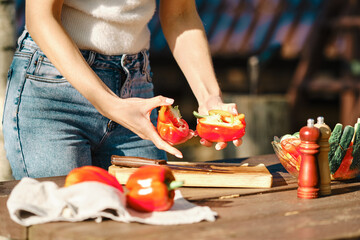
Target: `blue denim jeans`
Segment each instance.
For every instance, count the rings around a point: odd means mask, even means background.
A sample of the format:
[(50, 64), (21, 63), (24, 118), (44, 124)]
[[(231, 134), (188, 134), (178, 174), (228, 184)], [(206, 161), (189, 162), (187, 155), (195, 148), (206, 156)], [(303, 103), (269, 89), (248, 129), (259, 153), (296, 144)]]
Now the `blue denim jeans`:
[[(3, 128), (6, 154), (12, 168), (14, 179), (20, 179), (24, 177), (44, 177), (65, 175), (74, 168), (86, 165), (94, 165), (107, 169), (110, 165), (111, 155), (134, 156), (148, 157), (155, 159), (165, 159), (166, 155), (164, 151), (157, 149), (151, 141), (141, 139), (136, 134), (99, 114), (95, 108), (75, 89), (69, 83), (54, 66), (25, 31), (18, 41), (18, 46), (9, 70), (3, 121)], [(151, 79), (148, 52), (145, 50), (137, 54), (110, 56), (96, 53), (92, 51), (81, 51), (88, 64), (109, 88), (121, 98), (128, 98), (132, 97), (149, 98), (153, 97), (153, 84)], [(157, 113), (155, 109), (151, 115), (151, 121), (156, 125)]]

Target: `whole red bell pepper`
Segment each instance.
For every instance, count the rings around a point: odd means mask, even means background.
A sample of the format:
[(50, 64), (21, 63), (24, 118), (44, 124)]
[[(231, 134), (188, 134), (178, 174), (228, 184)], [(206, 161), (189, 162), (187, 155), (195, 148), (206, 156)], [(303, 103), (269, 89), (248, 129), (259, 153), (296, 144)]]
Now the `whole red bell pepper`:
[(144, 212), (161, 211), (165, 211), (169, 209), (173, 206), (174, 202), (174, 195), (175, 197), (174, 189), (181, 186), (182, 182), (175, 181), (175, 178), (170, 168), (163, 166), (143, 166), (134, 172), (129, 178), (126, 184), (126, 188), (130, 191), (126, 194), (127, 204), (128, 206), (138, 211)]
[(84, 167), (80, 167), (76, 168), (69, 172), (69, 173), (66, 177), (64, 187), (66, 187), (83, 182), (88, 181), (94, 181), (102, 183), (116, 188), (121, 192), (123, 192), (123, 190), (122, 186), (115, 177), (111, 175), (105, 170), (99, 167), (93, 166), (82, 166)]
[(213, 142), (225, 142), (232, 141), (236, 139), (239, 139), (244, 136), (246, 124), (245, 119), (245, 115), (241, 114), (235, 115), (223, 110), (210, 110), (209, 115), (203, 116), (194, 111), (194, 116), (198, 118), (198, 123), (196, 127), (197, 132), (200, 137), (208, 141)]
[(176, 145), (184, 142), (188, 140), (191, 129), (190, 131), (188, 124), (181, 116), (178, 106), (173, 107), (171, 106), (162, 106), (159, 111), (158, 118), (157, 129), (159, 134), (161, 138), (173, 145)]

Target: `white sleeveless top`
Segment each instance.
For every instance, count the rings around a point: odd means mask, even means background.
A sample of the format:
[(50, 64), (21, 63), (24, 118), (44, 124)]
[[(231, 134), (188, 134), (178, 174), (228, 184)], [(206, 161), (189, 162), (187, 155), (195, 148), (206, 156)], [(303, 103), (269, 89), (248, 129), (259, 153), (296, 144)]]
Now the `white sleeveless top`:
[(132, 54), (137, 53), (144, 49), (148, 49), (150, 44), (150, 32), (147, 25), (154, 13), (156, 6), (155, 0), (65, 0), (62, 11), (62, 23), (64, 27), (81, 50), (92, 50), (100, 53), (109, 55)]

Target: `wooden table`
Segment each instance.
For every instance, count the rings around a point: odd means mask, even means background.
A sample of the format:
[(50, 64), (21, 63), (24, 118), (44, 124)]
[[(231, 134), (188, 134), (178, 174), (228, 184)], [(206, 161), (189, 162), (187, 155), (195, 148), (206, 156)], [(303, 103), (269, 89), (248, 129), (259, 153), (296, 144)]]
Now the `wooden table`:
[[(87, 239), (145, 239), (201, 239), (329, 239), (360, 238), (360, 179), (344, 182), (332, 181), (332, 195), (316, 199), (306, 200), (297, 198), (297, 180), (290, 176), (281, 165), (275, 155), (265, 155), (241, 159), (228, 159), (227, 162), (247, 162), (251, 164), (264, 163), (272, 174), (274, 181), (271, 189), (216, 188), (181, 188), (182, 193), (186, 199), (196, 204), (210, 207), (219, 214), (219, 218), (214, 222), (204, 222), (188, 225), (166, 226), (157, 226), (134, 223), (122, 223), (109, 220), (99, 223), (88, 221), (76, 223), (60, 222), (37, 225), (26, 228), (14, 223), (9, 217), (6, 205), (7, 198), (17, 181), (0, 182), (0, 235), (12, 239), (34, 239), (38, 240), (49, 239), (74, 239), (78, 240)], [(64, 177), (54, 177), (40, 180), (52, 180), (61, 186), (64, 182)]]

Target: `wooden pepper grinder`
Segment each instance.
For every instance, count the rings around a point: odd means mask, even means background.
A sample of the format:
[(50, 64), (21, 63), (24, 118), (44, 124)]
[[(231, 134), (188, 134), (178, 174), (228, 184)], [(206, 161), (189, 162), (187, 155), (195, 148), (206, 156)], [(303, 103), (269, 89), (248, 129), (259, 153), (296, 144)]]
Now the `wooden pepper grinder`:
[(307, 119), (307, 126), (301, 128), (300, 133), (300, 137), (301, 141), (300, 146), (301, 162), (298, 180), (298, 188), (297, 195), (299, 198), (310, 199), (317, 198), (319, 195), (319, 172), (317, 160), (316, 155), (319, 151), (319, 145), (317, 144), (320, 134), (319, 128), (314, 127), (314, 119)]
[(314, 126), (320, 130), (319, 147), (320, 145), (319, 153), (317, 157), (318, 164), (320, 177), (320, 186), (319, 184), (320, 191), (320, 195), (324, 196), (332, 194), (331, 193), (331, 181), (329, 165), (329, 159), (328, 155), (330, 148), (329, 139), (331, 134), (331, 130), (329, 126), (324, 123), (324, 118), (320, 116), (320, 117), (317, 118), (317, 122)]

